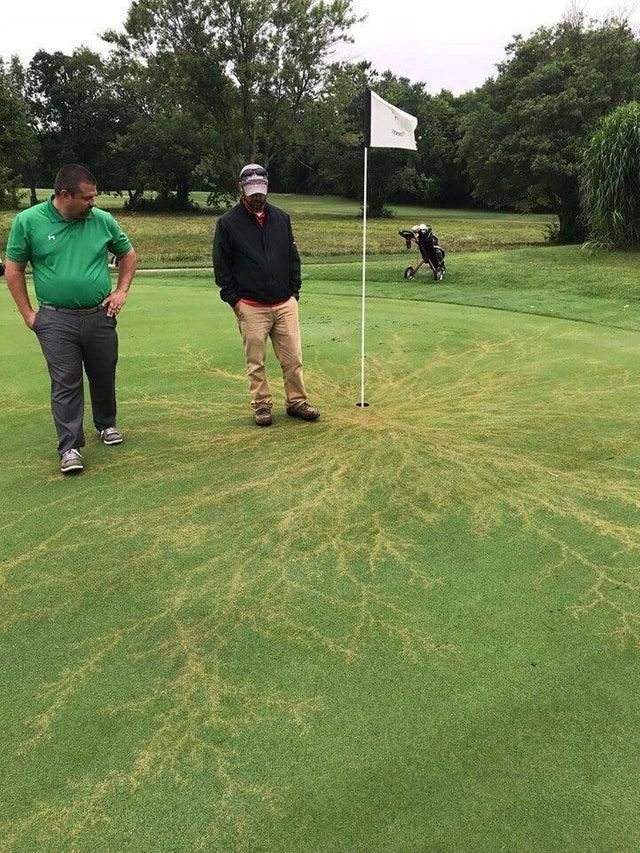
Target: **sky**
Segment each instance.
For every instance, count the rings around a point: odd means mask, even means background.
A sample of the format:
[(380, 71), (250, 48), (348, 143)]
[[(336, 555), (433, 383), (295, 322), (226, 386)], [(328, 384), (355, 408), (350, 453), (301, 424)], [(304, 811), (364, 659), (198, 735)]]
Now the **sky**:
[[(354, 9), (368, 18), (353, 29), (354, 43), (340, 47), (336, 58), (357, 61), (368, 58), (378, 71), (389, 69), (397, 75), (425, 83), (430, 92), (435, 93), (444, 88), (458, 94), (478, 86), (495, 73), (495, 64), (504, 59), (504, 48), (514, 34), (527, 35), (539, 26), (552, 24), (561, 19), (573, 3), (569, 0), (436, 0), (354, 0)], [(26, 63), (38, 49), (68, 52), (83, 44), (95, 50), (105, 50), (98, 34), (107, 29), (120, 29), (131, 0), (26, 0), (9, 2), (5, 0), (0, 21), (0, 53), (5, 59), (16, 52)], [(625, 13), (636, 28), (640, 27), (640, 13), (632, 4), (610, 0), (583, 0), (576, 5), (590, 16), (601, 18), (610, 13)]]

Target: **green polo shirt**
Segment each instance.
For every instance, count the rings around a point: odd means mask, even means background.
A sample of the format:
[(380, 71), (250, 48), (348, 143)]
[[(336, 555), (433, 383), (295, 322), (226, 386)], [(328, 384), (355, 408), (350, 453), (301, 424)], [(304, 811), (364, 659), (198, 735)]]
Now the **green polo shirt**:
[(96, 306), (111, 292), (111, 283), (108, 265), (108, 251), (120, 258), (133, 248), (128, 238), (110, 213), (94, 208), (84, 220), (65, 220), (53, 205), (52, 198), (20, 212), (13, 220), (6, 249), (6, 258), (18, 263), (31, 263), (37, 300), (41, 304), (48, 304), (58, 308), (84, 308)]

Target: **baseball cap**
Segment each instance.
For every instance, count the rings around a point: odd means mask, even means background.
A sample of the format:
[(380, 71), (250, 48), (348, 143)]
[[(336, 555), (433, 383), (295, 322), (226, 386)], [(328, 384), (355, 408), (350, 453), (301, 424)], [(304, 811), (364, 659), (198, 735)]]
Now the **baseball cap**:
[(249, 196), (256, 193), (261, 193), (266, 195), (268, 191), (268, 173), (261, 165), (253, 163), (244, 166), (240, 173), (240, 185), (245, 196)]

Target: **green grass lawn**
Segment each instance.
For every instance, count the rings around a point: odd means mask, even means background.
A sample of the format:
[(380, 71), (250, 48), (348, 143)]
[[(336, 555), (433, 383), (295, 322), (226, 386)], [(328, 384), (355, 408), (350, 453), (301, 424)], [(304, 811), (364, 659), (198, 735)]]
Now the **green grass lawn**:
[(251, 424), (240, 342), (231, 311), (219, 301), (208, 272), (141, 274), (120, 321), (119, 405), (125, 445), (107, 449), (89, 435), (83, 475), (65, 480), (57, 472), (46, 373), (35, 337), (20, 324), (5, 292), (0, 297), (3, 464), (0, 563), (3, 603), (0, 851), (226, 851), (326, 853), (637, 851), (639, 843), (639, 554), (640, 264), (633, 253), (590, 259), (577, 249), (524, 249), (451, 255), (445, 282), (402, 281), (403, 257), (372, 259), (367, 312), (367, 410), (359, 411), (359, 269), (356, 263), (308, 263), (301, 307), (307, 385), (323, 416), (314, 424), (286, 419), (275, 363), (269, 363), (277, 403), (274, 427), (262, 431)]
[[(431, 224), (448, 251), (467, 251), (544, 243), (549, 216), (494, 213), (483, 211), (465, 211), (396, 206), (394, 220), (371, 220), (368, 225), (368, 251), (373, 255), (405, 252), (404, 242), (398, 235), (398, 230), (425, 221)], [(203, 267), (210, 265), (211, 246), (216, 217), (204, 210), (206, 194), (194, 194), (204, 211), (196, 214), (154, 214), (128, 213), (121, 210), (123, 199), (117, 196), (99, 195), (98, 204), (113, 211), (133, 242), (139, 255), (140, 267), (155, 268), (188, 266)], [(357, 257), (362, 251), (362, 226), (359, 203), (343, 199), (273, 194), (270, 199), (290, 212), (299, 248), (305, 258), (346, 256)], [(0, 254), (4, 256), (6, 240), (14, 212), (0, 211)]]

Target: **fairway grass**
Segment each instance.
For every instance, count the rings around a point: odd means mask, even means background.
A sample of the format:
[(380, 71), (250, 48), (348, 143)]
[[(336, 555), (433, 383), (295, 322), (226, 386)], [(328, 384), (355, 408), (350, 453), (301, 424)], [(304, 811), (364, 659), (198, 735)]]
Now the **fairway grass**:
[(325, 853), (636, 851), (640, 840), (638, 804), (640, 599), (638, 577), (640, 349), (633, 255), (600, 260), (601, 280), (629, 282), (621, 292), (589, 292), (588, 262), (574, 250), (525, 250), (453, 257), (443, 285), (399, 282), (397, 257), (373, 263), (367, 312), (367, 410), (358, 410), (360, 288), (356, 264), (309, 264), (301, 304), (306, 379), (311, 401), (323, 410), (318, 423), (287, 419), (276, 364), (268, 363), (276, 400), (274, 427), (260, 430), (251, 424), (240, 341), (233, 317), (206, 274), (142, 274), (120, 319), (119, 422), (127, 438), (121, 448), (106, 448), (88, 431), (84, 474), (70, 479), (58, 475), (45, 369), (35, 337), (21, 325), (5, 292), (0, 295), (3, 463), (1, 471), (2, 687), (0, 851), (225, 851)]

